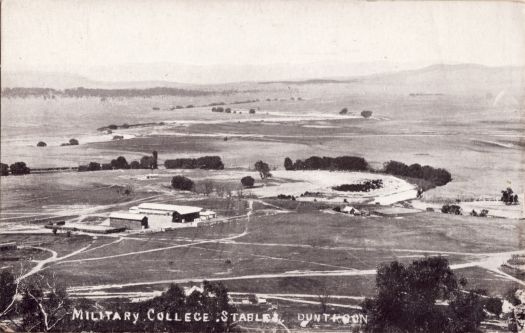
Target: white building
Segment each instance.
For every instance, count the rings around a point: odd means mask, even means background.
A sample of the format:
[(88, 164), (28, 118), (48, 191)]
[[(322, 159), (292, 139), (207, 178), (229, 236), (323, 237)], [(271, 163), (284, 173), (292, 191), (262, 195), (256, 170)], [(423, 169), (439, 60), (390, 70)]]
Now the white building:
[(200, 215), (203, 209), (202, 207), (189, 206), (173, 205), (169, 204), (149, 203), (144, 203), (130, 208), (128, 212), (135, 214), (153, 215), (162, 216), (167, 216), (171, 217), (171, 222), (192, 222), (200, 219)]

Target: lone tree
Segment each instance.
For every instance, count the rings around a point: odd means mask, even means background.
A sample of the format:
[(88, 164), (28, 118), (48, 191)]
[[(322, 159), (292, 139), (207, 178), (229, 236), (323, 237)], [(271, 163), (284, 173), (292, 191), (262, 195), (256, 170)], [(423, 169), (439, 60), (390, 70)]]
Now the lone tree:
[(241, 184), (245, 187), (253, 187), (253, 186), (255, 182), (254, 178), (250, 176), (246, 176), (241, 179)]
[(343, 108), (339, 113), (339, 114), (344, 115), (348, 113), (348, 109), (347, 108)]
[(30, 173), (30, 169), (26, 166), (25, 162), (17, 162), (13, 164), (11, 164), (9, 169), (10, 169), (12, 175), (23, 175), (28, 174)]
[[(368, 316), (367, 332), (445, 332), (449, 333), (475, 332), (484, 318), (483, 303), (480, 297), (471, 291), (467, 293), (460, 289), (467, 283), (463, 278), (458, 281), (445, 258), (439, 257), (432, 257), (416, 261), (407, 266), (396, 261), (379, 266), (376, 277), (376, 286), (379, 294), (374, 298), (365, 300), (363, 307), (364, 311)], [(440, 304), (436, 301), (445, 301), (449, 305)]]
[(285, 170), (294, 170), (295, 168), (294, 169), (294, 164), (292, 160), (288, 157), (286, 157), (284, 161), (284, 164)]
[(37, 143), (37, 147), (45, 147), (48, 145), (45, 143), (46, 142), (40, 141)]
[(259, 172), (261, 179), (272, 177), (272, 175), (270, 172), (270, 170), (269, 165), (261, 160), (255, 163), (255, 170)]
[(181, 190), (185, 190), (187, 191), (192, 190), (194, 186), (194, 182), (190, 179), (186, 177), (178, 175), (172, 178), (171, 183), (171, 184), (174, 189)]
[(361, 116), (365, 118), (370, 118), (372, 115), (372, 111), (366, 110), (364, 110), (361, 112)]
[(7, 164), (1, 163), (0, 164), (0, 176), (8, 176), (9, 174), (9, 166)]
[(73, 138), (69, 140), (69, 145), (79, 145), (79, 141), (76, 139)]
[(509, 186), (506, 190), (500, 191), (502, 192), (502, 196), (500, 200), (501, 201), (508, 205), (517, 204), (518, 204), (518, 196), (516, 193), (515, 195), (513, 191)]

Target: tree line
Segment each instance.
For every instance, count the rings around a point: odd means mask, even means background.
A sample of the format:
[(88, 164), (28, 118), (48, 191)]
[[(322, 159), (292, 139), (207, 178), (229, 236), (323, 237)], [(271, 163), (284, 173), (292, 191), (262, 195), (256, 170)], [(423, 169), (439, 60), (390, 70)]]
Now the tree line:
[(236, 91), (223, 91), (219, 92), (215, 91), (162, 87), (157, 87), (141, 89), (99, 89), (79, 87), (70, 89), (61, 90), (49, 88), (33, 88), (15, 87), (13, 88), (4, 88), (1, 93), (2, 97), (9, 98), (17, 98), (40, 97), (52, 98), (59, 97), (72, 97), (76, 98), (91, 97), (109, 98), (116, 97), (143, 97), (166, 96), (205, 96), (219, 93), (224, 94), (230, 94)]
[(437, 186), (442, 186), (453, 180), (450, 172), (445, 169), (432, 167), (427, 165), (423, 166), (417, 163), (410, 165), (393, 160), (385, 163), (382, 170), (373, 170), (364, 158), (355, 156), (322, 157), (316, 156), (312, 156), (304, 160), (297, 159), (294, 163), (288, 156), (284, 161), (284, 168), (287, 170), (320, 170), (343, 171), (364, 171), (381, 172), (397, 176), (402, 176), (427, 180)]
[(105, 163), (91, 162), (86, 165), (81, 165), (77, 168), (79, 172), (107, 170), (130, 169), (158, 169), (158, 153), (155, 151), (153, 151), (152, 155), (147, 156), (143, 156), (139, 161), (131, 161), (129, 164), (125, 157), (120, 156), (115, 159), (111, 160), (110, 163)]
[(328, 157), (312, 156), (304, 160), (297, 159), (295, 163), (287, 156), (284, 161), (284, 166), (286, 170), (323, 170), (346, 171), (365, 171), (370, 169), (368, 163), (363, 157), (350, 156)]
[(220, 170), (224, 169), (224, 164), (219, 156), (202, 156), (204, 157), (192, 158), (185, 158), (173, 159), (165, 160), (164, 164), (167, 169), (207, 169)]
[(437, 186), (442, 186), (446, 184), (452, 180), (450, 172), (445, 169), (439, 168), (435, 168), (427, 165), (423, 166), (417, 163), (410, 165), (404, 164), (406, 163), (391, 160), (393, 161), (385, 162), (383, 170), (385, 173), (397, 176), (402, 176), (414, 178), (423, 179), (431, 182)]
[(9, 174), (14, 175), (21, 175), (30, 174), (30, 169), (26, 164), (25, 162), (15, 162), (14, 164), (8, 165), (4, 163), (0, 163), (0, 175), (3, 176), (8, 176)]

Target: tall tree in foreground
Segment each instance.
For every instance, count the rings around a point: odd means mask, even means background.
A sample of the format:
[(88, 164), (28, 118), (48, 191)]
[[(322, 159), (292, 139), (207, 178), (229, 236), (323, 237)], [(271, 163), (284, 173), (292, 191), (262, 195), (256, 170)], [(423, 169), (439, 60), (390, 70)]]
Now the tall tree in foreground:
[(387, 333), (392, 332), (444, 332), (451, 333), (472, 332), (476, 331), (484, 317), (483, 304), (479, 296), (471, 292), (467, 293), (461, 289), (461, 285), (465, 285), (466, 281), (459, 282), (450, 268), (447, 260), (441, 257), (433, 257), (415, 261), (408, 267), (396, 261), (386, 265), (380, 265), (376, 277), (377, 297), (365, 300), (363, 304), (364, 311), (368, 316), (367, 332)]

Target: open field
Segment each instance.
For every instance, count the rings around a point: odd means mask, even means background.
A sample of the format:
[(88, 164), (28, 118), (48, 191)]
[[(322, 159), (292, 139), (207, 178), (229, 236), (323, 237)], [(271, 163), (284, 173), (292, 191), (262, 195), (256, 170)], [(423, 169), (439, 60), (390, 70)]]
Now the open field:
[[(468, 287), (486, 289), (490, 295), (502, 296), (510, 287), (525, 286), (525, 282), (499, 269), (512, 255), (525, 253), (525, 239), (522, 206), (506, 206), (498, 201), (502, 190), (510, 185), (523, 202), (525, 172), (524, 153), (525, 128), (522, 92), (508, 90), (509, 99), (490, 97), (489, 88), (473, 91), (429, 91), (435, 95), (418, 95), (422, 88), (411, 90), (394, 86), (387, 95), (383, 85), (350, 81), (336, 84), (232, 83), (237, 92), (195, 97), (115, 98), (102, 101), (98, 98), (18, 99), (2, 99), (2, 163), (24, 161), (31, 167), (75, 166), (92, 162), (107, 163), (121, 155), (129, 162), (158, 151), (160, 169), (52, 173), (2, 177), (0, 196), (0, 236), (3, 242), (17, 242), (19, 249), (0, 253), (0, 269), (23, 270), (22, 278), (49, 271), (66, 283), (71, 296), (98, 299), (143, 299), (157, 295), (171, 283), (190, 286), (206, 280), (223, 282), (232, 293), (254, 293), (269, 300), (271, 306), (278, 304), (285, 317), (297, 311), (317, 312), (319, 294), (330, 293), (330, 311), (356, 311), (364, 297), (374, 296), (377, 265), (396, 260), (405, 264), (430, 256), (445, 256), (457, 275), (468, 278)], [(197, 206), (216, 211), (221, 219), (233, 218), (210, 226), (190, 226), (168, 231), (149, 230), (100, 235), (79, 232), (54, 234), (43, 226), (51, 219), (83, 224), (107, 223), (110, 212), (124, 211), (143, 202), (165, 203)], [(452, 182), (434, 189), (422, 180), (403, 179), (375, 172), (284, 171), (283, 158), (302, 159), (312, 156), (334, 156), (349, 155), (364, 157), (373, 169), (379, 170), (389, 159), (450, 170)], [(225, 164), (225, 170), (186, 170), (164, 169), (163, 163), (166, 159), (218, 155)], [(216, 189), (210, 193), (174, 191), (169, 184), (174, 175), (188, 176), (199, 188), (210, 182)], [(490, 214), (506, 218), (458, 216), (439, 213), (442, 205), (459, 199), (464, 211), (488, 209)], [(333, 186), (358, 183), (381, 178), (384, 187), (367, 192), (345, 192), (332, 190)], [(372, 214), (368, 217), (337, 213), (330, 208), (347, 203)], [(416, 209), (392, 218), (373, 212), (379, 207), (401, 211), (404, 203)], [(260, 159), (269, 164), (273, 178), (261, 179), (253, 164)], [(223, 102), (233, 113), (211, 112), (209, 104)], [(125, 129), (121, 127), (110, 133), (96, 129), (113, 124), (126, 124), (136, 125)], [(255, 187), (241, 189), (240, 179), (246, 175), (255, 178)], [(80, 146), (59, 146), (71, 138), (78, 138)], [(374, 111), (370, 120), (360, 117), (362, 109)], [(429, 190), (416, 200), (418, 184)], [(322, 193), (318, 198), (302, 196), (305, 191)], [(296, 200), (276, 199), (279, 194), (294, 195)], [(40, 139), (49, 143), (45, 149), (34, 146)], [(349, 108), (346, 116), (338, 113), (343, 107)], [(124, 140), (112, 140), (113, 135), (122, 135)], [(196, 107), (172, 109), (191, 104)]]

